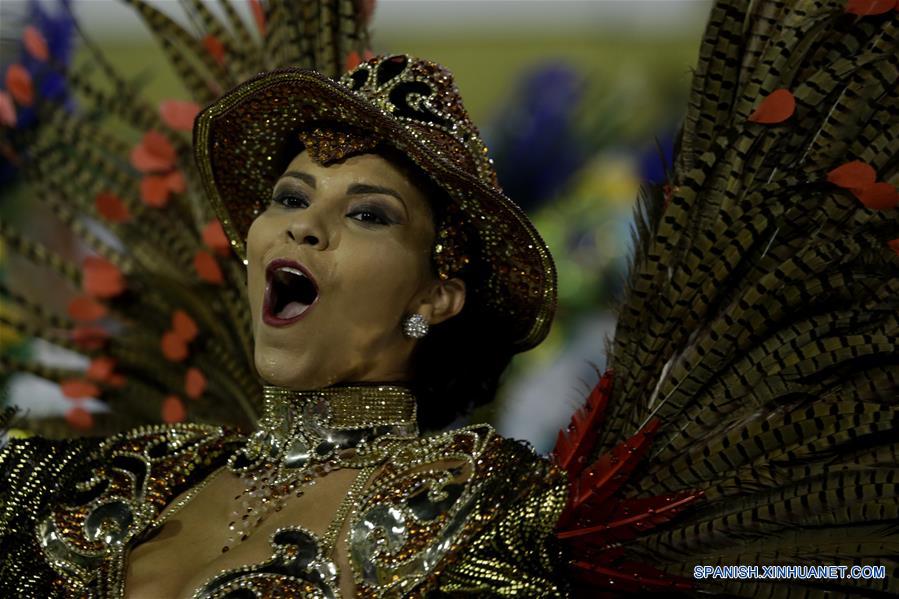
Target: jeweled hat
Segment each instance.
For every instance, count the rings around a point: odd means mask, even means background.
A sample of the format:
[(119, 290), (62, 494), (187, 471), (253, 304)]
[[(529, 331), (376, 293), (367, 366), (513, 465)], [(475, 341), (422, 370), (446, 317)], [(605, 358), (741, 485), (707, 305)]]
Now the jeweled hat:
[[(405, 155), (446, 192), (454, 214), (476, 238), (464, 252), (481, 265), (482, 274), (474, 283), (474, 295), (498, 320), (496, 329), (485, 334), (506, 334), (515, 351), (525, 351), (540, 342), (548, 332), (556, 304), (556, 271), (548, 248), (522, 210), (503, 194), (497, 183), (495, 171), (475, 125), (470, 121), (450, 72), (436, 63), (401, 55), (374, 57), (335, 81), (311, 70), (288, 68), (261, 74), (230, 91), (198, 115), (194, 128), (194, 145), (197, 162), (208, 196), (236, 253), (245, 260), (245, 241), (251, 222), (268, 205), (272, 189), (292, 156), (284, 156), (286, 149), (295, 145), (298, 135), (320, 123), (366, 132)], [(452, 227), (439, 231), (433, 252), (436, 264), (441, 264), (441, 254), (461, 255), (454, 246)]]

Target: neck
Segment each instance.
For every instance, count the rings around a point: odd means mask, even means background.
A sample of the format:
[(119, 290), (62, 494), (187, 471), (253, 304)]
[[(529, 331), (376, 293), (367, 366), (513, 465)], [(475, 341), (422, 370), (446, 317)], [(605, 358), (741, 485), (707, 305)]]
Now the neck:
[(411, 439), (418, 436), (418, 427), (415, 420), (415, 397), (408, 388), (396, 385), (376, 384), (354, 384), (303, 391), (278, 387), (265, 387), (265, 411), (256, 433), (251, 436), (246, 447), (233, 458), (232, 467), (236, 470), (253, 470), (265, 464), (281, 464), (288, 468), (300, 467), (310, 462), (320, 462), (344, 454), (344, 450), (354, 453), (359, 449), (367, 448), (363, 453), (393, 439)]
[(254, 470), (266, 464), (278, 465), (290, 469), (302, 467), (308, 463), (340, 459), (361, 452), (363, 460), (366, 456), (377, 456), (376, 448), (394, 440), (415, 438), (418, 434), (415, 397), (408, 388), (396, 385), (380, 384), (353, 384), (335, 386), (314, 390), (296, 390), (270, 386), (264, 386), (265, 407), (256, 432), (249, 439), (245, 448), (233, 456), (231, 467), (237, 472)]
[(358, 383), (334, 386), (312, 390), (298, 390), (266, 385), (264, 389), (264, 412), (259, 429), (274, 428), (291, 431), (299, 427), (307, 428), (312, 425), (317, 429), (352, 430), (368, 428), (403, 428), (405, 433), (417, 433), (415, 397), (407, 387), (395, 384), (372, 384)]
[(312, 390), (297, 390), (264, 385), (264, 413), (257, 430), (229, 460), (228, 465), (233, 473), (244, 479), (246, 491), (242, 495), (248, 503), (229, 525), (232, 534), (222, 551), (227, 551), (239, 538), (244, 540), (272, 509), (280, 510), (286, 497), (334, 469), (374, 467), (384, 462), (399, 443), (413, 439), (418, 435), (415, 397), (408, 388), (389, 384), (351, 384)]

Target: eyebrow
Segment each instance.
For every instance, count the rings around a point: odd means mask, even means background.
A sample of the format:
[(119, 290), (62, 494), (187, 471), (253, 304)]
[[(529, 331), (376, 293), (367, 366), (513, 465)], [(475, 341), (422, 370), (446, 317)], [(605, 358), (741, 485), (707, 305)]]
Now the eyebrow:
[(316, 181), (315, 177), (307, 173), (299, 171), (286, 171), (282, 177), (283, 178), (288, 177), (298, 179), (304, 182), (314, 189), (316, 188)]
[[(348, 187), (347, 191), (347, 195), (379, 194), (388, 195), (396, 198), (405, 205), (405, 202), (398, 192), (392, 189), (386, 187), (361, 183), (356, 183)], [(316, 187), (316, 181), (315, 177), (307, 173), (299, 171), (286, 171), (281, 178), (289, 177), (298, 179), (306, 183), (315, 190)]]
[[(381, 194), (391, 196), (397, 199), (402, 205), (404, 210), (408, 215), (408, 210), (405, 201), (397, 191), (386, 187), (362, 183), (357, 183), (349, 186), (346, 193), (350, 195)], [(310, 174), (300, 171), (288, 171), (283, 174), (281, 178), (294, 178), (304, 182), (314, 189), (316, 188), (316, 178)]]
[(402, 204), (404, 211), (407, 211), (406, 202), (397, 191), (386, 187), (362, 183), (351, 184), (347, 189), (347, 194), (350, 195), (375, 194), (379, 194), (391, 196), (397, 199)]
[(392, 196), (406, 204), (400, 194), (392, 189), (375, 185), (361, 183), (357, 183), (349, 186), (347, 190), (347, 195), (374, 194), (380, 194)]

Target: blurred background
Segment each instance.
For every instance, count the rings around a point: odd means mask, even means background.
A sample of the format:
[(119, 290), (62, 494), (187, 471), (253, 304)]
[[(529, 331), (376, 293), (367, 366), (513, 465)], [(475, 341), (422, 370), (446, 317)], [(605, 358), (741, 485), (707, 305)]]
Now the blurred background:
[[(474, 121), (481, 127), (507, 194), (529, 213), (552, 250), (559, 269), (559, 312), (550, 336), (541, 346), (515, 359), (496, 402), (474, 413), (473, 420), (490, 422), (504, 435), (529, 440), (540, 451), (546, 451), (605, 366), (605, 339), (614, 333), (614, 307), (620, 293), (630, 250), (631, 212), (642, 181), (664, 183), (675, 131), (684, 112), (691, 71), (711, 3), (707, 0), (596, 0), (592, 1), (378, 0), (372, 24), (373, 51), (406, 53), (437, 61), (452, 70)], [(151, 38), (127, 6), (113, 0), (76, 0), (70, 4), (82, 26), (115, 67), (142, 79), (153, 101), (188, 97)], [(33, 416), (67, 412), (72, 405), (57, 386), (31, 375), (0, 373), (2, 401), (26, 407)], [(53, 237), (54, 218), (38, 210), (15, 181), (15, 168), (6, 154), (0, 163), (0, 218), (41, 232), (41, 238)], [(53, 347), (23, 341), (0, 321), (0, 352), (10, 355), (39, 352), (55, 364), (78, 367), (78, 359)], [(43, 280), (12, 259), (0, 244), (0, 277), (26, 277), (29, 286), (63, 311), (66, 303), (49, 279)], [(24, 0), (0, 1), (0, 30), (5, 32), (30, 9)], [(2, 38), (2, 71), (20, 52), (18, 39)], [(176, 0), (158, 0), (155, 5), (175, 16), (182, 14)], [(61, 49), (76, 66), (86, 55), (77, 45)], [(56, 239), (59, 252), (77, 252), (71, 239)], [(42, 2), (49, 16), (55, 14), (59, 2)], [(89, 410), (104, 410), (100, 401), (79, 403)], [(237, 4), (249, 20), (249, 7)]]

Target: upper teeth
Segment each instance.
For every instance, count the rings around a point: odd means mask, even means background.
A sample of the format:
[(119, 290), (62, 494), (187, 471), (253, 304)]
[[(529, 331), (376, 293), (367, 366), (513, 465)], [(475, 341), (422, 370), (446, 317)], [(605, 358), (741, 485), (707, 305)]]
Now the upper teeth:
[(305, 277), (305, 274), (301, 271), (297, 269), (290, 267), (280, 267), (276, 270), (287, 272), (298, 276)]

